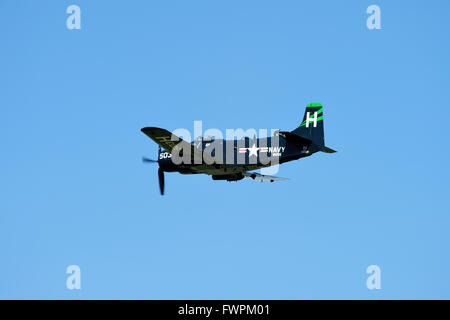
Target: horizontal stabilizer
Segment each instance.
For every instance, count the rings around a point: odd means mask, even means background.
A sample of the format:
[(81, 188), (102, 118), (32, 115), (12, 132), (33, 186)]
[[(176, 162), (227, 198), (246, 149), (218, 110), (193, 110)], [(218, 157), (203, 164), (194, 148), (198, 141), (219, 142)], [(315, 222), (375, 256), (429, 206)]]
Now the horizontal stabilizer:
[(244, 178), (259, 181), (265, 181), (272, 182), (277, 181), (288, 180), (288, 178), (284, 178), (267, 175), (263, 175), (255, 172), (243, 172)]
[(325, 146), (323, 150), (320, 151), (327, 153), (333, 153), (338, 152), (330, 148), (326, 147)]

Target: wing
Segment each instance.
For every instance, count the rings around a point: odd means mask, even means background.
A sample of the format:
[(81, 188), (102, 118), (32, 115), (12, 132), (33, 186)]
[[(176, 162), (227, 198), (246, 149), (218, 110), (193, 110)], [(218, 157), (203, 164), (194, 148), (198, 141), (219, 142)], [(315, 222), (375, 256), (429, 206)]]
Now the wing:
[(189, 143), (168, 131), (164, 129), (155, 127), (146, 127), (141, 129), (141, 131), (162, 147), (167, 151), (171, 153), (174, 150), (175, 146), (179, 146), (176, 148), (182, 148), (182, 150), (191, 150), (191, 155), (194, 155), (195, 149), (193, 145)]
[(273, 176), (268, 175), (264, 175), (254, 172), (244, 172), (243, 174), (245, 179), (250, 179), (258, 181), (267, 181), (272, 182), (277, 181), (288, 180), (288, 178), (284, 178)]

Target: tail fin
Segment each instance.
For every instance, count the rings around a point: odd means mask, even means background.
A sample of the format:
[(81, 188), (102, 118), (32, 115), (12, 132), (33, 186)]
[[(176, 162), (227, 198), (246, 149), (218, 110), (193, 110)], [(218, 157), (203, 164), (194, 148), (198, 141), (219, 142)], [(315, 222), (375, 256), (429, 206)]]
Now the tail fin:
[(323, 113), (323, 105), (320, 103), (311, 103), (306, 106), (306, 108), (302, 122), (299, 127), (292, 131), (292, 133), (303, 138), (311, 141), (313, 145), (321, 151), (325, 149), (324, 136)]

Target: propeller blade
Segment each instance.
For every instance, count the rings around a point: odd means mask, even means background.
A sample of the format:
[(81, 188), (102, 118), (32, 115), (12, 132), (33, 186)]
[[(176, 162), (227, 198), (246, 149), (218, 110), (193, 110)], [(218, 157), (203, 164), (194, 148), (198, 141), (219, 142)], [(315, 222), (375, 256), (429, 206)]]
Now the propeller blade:
[(151, 163), (156, 163), (159, 161), (151, 159), (144, 157), (142, 157), (142, 161), (144, 162)]
[(158, 175), (160, 190), (161, 195), (164, 195), (164, 172), (160, 167), (158, 170)]

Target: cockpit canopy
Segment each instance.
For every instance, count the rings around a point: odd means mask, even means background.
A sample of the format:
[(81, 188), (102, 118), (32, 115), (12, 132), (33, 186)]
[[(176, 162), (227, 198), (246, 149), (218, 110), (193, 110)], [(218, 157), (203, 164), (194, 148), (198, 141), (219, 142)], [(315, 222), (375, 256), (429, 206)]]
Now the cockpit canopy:
[(213, 136), (209, 136), (201, 137), (203, 136), (199, 136), (192, 142), (196, 143), (194, 142), (199, 142), (201, 141), (206, 142), (210, 142), (215, 140), (215, 137)]

